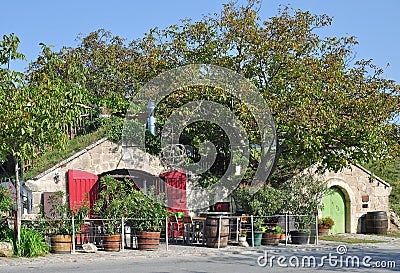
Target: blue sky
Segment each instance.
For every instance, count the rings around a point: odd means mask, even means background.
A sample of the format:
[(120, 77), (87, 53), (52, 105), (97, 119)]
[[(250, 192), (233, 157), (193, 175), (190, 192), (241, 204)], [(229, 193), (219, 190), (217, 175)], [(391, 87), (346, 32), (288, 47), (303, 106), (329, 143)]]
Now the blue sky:
[[(0, 27), (0, 35), (15, 33), (21, 40), (20, 51), (27, 56), (28, 62), (11, 63), (11, 69), (23, 71), (30, 61), (36, 58), (40, 51), (39, 43), (54, 44), (55, 51), (64, 46), (73, 46), (77, 45), (76, 38), (79, 33), (87, 34), (100, 28), (108, 29), (114, 34), (132, 40), (140, 37), (152, 27), (158, 27), (163, 28), (169, 25), (179, 23), (179, 19), (188, 18), (198, 20), (205, 14), (219, 12), (222, 8), (222, 4), (230, 1), (218, 0), (196, 0), (139, 1), (69, 0), (49, 1), (16, 0), (12, 1), (3, 1), (1, 6)], [(373, 59), (375, 64), (385, 69), (384, 77), (400, 81), (400, 51), (399, 47), (400, 33), (399, 26), (400, 0), (294, 0), (263, 0), (260, 13), (262, 19), (267, 19), (276, 14), (279, 4), (290, 4), (292, 7), (310, 11), (317, 14), (325, 13), (333, 17), (333, 24), (324, 31), (323, 35), (334, 36), (342, 36), (349, 35), (357, 37), (359, 44), (354, 50), (357, 54), (355, 59)], [(385, 67), (387, 63), (391, 63), (389, 67)], [(239, 0), (239, 4), (246, 1)]]

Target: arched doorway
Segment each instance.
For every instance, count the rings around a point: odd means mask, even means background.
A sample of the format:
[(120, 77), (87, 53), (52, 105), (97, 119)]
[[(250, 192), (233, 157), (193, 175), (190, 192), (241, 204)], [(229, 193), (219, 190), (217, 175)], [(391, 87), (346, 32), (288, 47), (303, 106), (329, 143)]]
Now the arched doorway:
[(331, 229), (332, 234), (342, 233), (346, 233), (346, 202), (345, 195), (339, 187), (333, 186), (328, 193), (322, 199), (322, 205), (323, 203), (322, 212), (322, 217), (331, 217), (335, 221), (335, 225)]

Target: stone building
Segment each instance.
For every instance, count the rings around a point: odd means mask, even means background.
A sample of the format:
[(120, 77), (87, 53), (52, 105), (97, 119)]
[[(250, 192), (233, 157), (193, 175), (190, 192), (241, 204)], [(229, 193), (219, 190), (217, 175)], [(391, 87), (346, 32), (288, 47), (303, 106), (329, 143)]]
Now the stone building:
[(32, 213), (39, 213), (39, 205), (43, 203), (43, 193), (48, 192), (63, 191), (68, 193), (68, 170), (79, 170), (99, 176), (117, 170), (122, 170), (133, 169), (156, 176), (163, 172), (163, 168), (159, 159), (139, 149), (132, 148), (128, 156), (130, 156), (129, 160), (123, 160), (122, 155), (122, 146), (103, 138), (70, 157), (66, 159), (49, 169), (26, 182), (26, 186), (32, 191)]
[[(391, 191), (390, 185), (361, 166), (357, 165), (352, 165), (340, 172), (326, 172), (318, 177), (326, 182), (332, 193), (323, 197), (323, 210), (319, 212), (320, 216), (328, 216), (333, 217), (336, 223), (331, 232), (335, 233), (363, 233), (365, 225), (364, 220), (366, 213), (372, 211), (386, 211), (389, 215), (389, 195)], [(105, 139), (101, 139), (46, 171), (26, 182), (26, 186), (32, 191), (32, 200), (33, 206), (32, 213), (39, 213), (39, 204), (43, 204), (43, 194), (49, 192), (54, 192), (60, 190), (68, 192), (68, 185), (73, 182), (68, 181), (68, 170), (80, 170), (98, 176), (119, 170), (136, 170), (148, 176), (158, 177), (166, 171), (158, 158), (133, 147), (129, 154), (129, 160), (125, 160), (127, 155), (122, 155), (122, 147)], [(185, 199), (187, 190), (190, 194), (190, 185), (185, 183)], [(315, 172), (317, 166), (313, 166), (308, 170)], [(190, 196), (186, 197), (189, 206)]]
[[(335, 220), (335, 225), (331, 230), (332, 233), (365, 233), (365, 217), (368, 212), (383, 211), (389, 215), (389, 197), (391, 190), (390, 184), (379, 178), (363, 167), (359, 165), (353, 165), (338, 172), (326, 172), (318, 177), (326, 182), (330, 191), (322, 199), (323, 208), (319, 213), (321, 217), (329, 216)], [(316, 168), (314, 165), (311, 170), (315, 172)]]

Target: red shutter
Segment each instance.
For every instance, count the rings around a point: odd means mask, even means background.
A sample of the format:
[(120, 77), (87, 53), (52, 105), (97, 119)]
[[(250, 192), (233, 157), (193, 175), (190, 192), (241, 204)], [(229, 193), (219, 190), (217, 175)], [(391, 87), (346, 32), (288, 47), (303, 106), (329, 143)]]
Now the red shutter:
[(165, 179), (166, 185), (166, 194), (168, 201), (168, 205), (169, 211), (187, 211), (186, 184), (186, 176), (185, 172), (181, 171), (171, 171), (161, 174), (160, 177)]
[(98, 199), (99, 187), (98, 176), (94, 174), (83, 171), (77, 170), (68, 170), (68, 185), (70, 208), (73, 209), (79, 207), (83, 202), (84, 200), (88, 200), (91, 208), (93, 208), (94, 203)]

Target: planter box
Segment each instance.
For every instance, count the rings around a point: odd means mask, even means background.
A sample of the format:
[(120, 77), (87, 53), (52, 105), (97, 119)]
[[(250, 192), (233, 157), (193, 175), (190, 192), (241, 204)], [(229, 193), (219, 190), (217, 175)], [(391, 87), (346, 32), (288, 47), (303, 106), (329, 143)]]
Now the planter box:
[(292, 243), (295, 244), (308, 244), (309, 238), (310, 233), (308, 232), (292, 231), (290, 232)]

